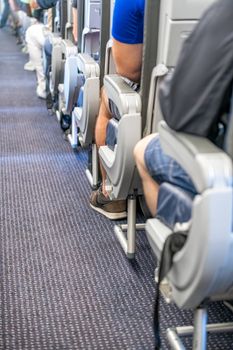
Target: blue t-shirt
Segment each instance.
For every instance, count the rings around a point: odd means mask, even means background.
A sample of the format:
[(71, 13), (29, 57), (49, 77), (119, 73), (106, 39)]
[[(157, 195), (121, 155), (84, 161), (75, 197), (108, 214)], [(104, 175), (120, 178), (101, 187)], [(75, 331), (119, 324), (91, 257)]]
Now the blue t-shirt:
[(123, 43), (130, 44), (138, 44), (143, 43), (144, 16), (144, 12), (145, 0), (115, 0), (115, 4), (113, 16), (112, 34), (113, 38)]

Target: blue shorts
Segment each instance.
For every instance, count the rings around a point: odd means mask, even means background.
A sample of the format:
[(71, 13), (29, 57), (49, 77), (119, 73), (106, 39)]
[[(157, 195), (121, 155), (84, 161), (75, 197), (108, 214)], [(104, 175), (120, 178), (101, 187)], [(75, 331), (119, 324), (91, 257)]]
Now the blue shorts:
[(155, 136), (149, 143), (146, 148), (144, 156), (145, 164), (151, 177), (156, 181), (159, 185), (165, 182), (169, 183), (186, 191), (194, 195), (197, 193), (195, 188), (190, 177), (176, 161), (169, 156), (164, 153), (160, 145), (159, 136)]

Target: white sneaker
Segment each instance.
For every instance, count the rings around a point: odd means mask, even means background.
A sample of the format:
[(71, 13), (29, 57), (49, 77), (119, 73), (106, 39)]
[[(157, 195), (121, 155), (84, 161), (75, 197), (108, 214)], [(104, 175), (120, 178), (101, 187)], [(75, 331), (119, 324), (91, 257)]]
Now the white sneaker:
[(29, 71), (34, 71), (35, 69), (35, 68), (32, 62), (30, 61), (28, 61), (24, 66), (24, 70)]
[(36, 91), (37, 96), (42, 99), (46, 99), (46, 91), (41, 88), (40, 85), (38, 85)]
[[(21, 52), (27, 54), (28, 54), (28, 49), (26, 45), (22, 47)], [(27, 64), (26, 62), (25, 66)], [(29, 60), (29, 62), (30, 62), (30, 61)]]

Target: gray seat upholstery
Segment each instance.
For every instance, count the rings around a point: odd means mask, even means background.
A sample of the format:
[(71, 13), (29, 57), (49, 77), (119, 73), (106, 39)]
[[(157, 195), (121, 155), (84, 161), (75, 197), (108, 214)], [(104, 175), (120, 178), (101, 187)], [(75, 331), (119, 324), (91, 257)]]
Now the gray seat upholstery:
[(137, 184), (132, 185), (133, 174), (135, 170), (135, 165), (133, 155), (133, 151), (135, 144), (141, 139), (141, 118), (140, 114), (141, 108), (141, 99), (139, 94), (132, 89), (124, 82), (120, 76), (116, 75), (107, 75), (104, 80), (107, 93), (109, 98), (117, 107), (121, 116), (118, 127), (118, 140), (117, 145), (113, 151), (107, 146), (101, 147), (99, 152), (103, 166), (106, 168), (109, 179), (113, 189), (112, 195), (116, 198), (126, 199), (129, 194), (137, 188)]
[(80, 134), (80, 140), (83, 146), (89, 145), (92, 143), (95, 123), (99, 108), (99, 66), (89, 54), (79, 54), (76, 58), (76, 63), (78, 68), (80, 72), (82, 72), (85, 78), (85, 82), (83, 86), (83, 102), (82, 106), (75, 107), (72, 114), (72, 133), (70, 137), (70, 140), (72, 147), (76, 147), (78, 142), (77, 140), (78, 132), (78, 127)]
[(82, 33), (82, 39), (81, 52), (85, 52), (90, 54), (91, 55), (92, 55), (99, 52), (99, 36), (100, 32), (101, 16), (101, 4), (99, 0), (86, 0), (85, 2), (84, 13), (84, 27)]
[[(56, 98), (58, 94), (58, 109), (57, 114), (59, 120), (60, 118), (60, 113), (67, 114), (65, 107), (65, 97), (66, 95), (64, 91), (64, 80), (65, 64), (67, 59), (73, 57), (77, 54), (77, 48), (70, 40), (66, 39), (61, 40), (57, 39), (53, 44), (52, 57), (52, 63), (51, 72), (52, 76), (51, 83), (51, 90), (52, 95)], [(74, 84), (73, 81), (73, 76), (71, 73), (66, 80), (71, 78), (71, 82), (70, 84), (72, 88)], [(71, 99), (70, 95), (67, 96), (70, 98)], [(70, 99), (69, 102), (70, 104)]]

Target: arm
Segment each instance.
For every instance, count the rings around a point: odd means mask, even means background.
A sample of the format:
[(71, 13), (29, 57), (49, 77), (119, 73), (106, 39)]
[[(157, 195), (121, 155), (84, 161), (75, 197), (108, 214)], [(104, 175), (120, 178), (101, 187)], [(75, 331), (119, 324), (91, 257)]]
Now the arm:
[(72, 7), (73, 23), (73, 32), (72, 30), (73, 36), (75, 43), (77, 43), (78, 39), (78, 17), (77, 8), (73, 7)]
[(142, 44), (129, 44), (121, 43), (121, 42), (114, 39), (113, 40), (113, 44), (112, 51), (117, 73), (135, 82), (140, 82), (141, 69), (142, 59)]
[(140, 81), (142, 58), (143, 35), (144, 7), (144, 3), (132, 1), (125, 2), (125, 0), (116, 0), (115, 3), (113, 17), (112, 33), (113, 39), (113, 45), (112, 49), (113, 57), (116, 67), (117, 73), (137, 83)]

